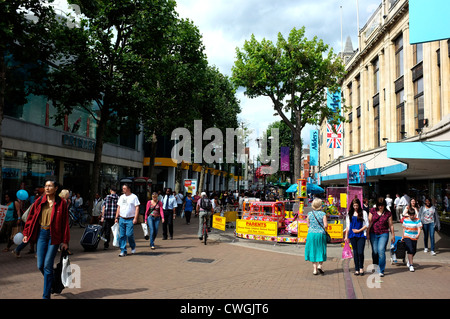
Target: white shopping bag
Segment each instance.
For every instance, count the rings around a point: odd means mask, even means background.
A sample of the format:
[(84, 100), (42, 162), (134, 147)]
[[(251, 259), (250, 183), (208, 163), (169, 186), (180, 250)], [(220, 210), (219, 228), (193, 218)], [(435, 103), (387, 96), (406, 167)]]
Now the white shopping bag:
[(70, 265), (69, 256), (67, 255), (62, 258), (62, 265), (61, 280), (63, 285), (67, 288), (71, 286), (72, 276), (71, 278), (72, 273), (72, 270)]
[(117, 223), (115, 223), (111, 228), (114, 239), (113, 240), (113, 246), (115, 247), (119, 247), (119, 224)]
[(144, 238), (147, 239), (148, 239), (148, 225), (145, 223), (141, 223), (141, 226), (144, 233)]

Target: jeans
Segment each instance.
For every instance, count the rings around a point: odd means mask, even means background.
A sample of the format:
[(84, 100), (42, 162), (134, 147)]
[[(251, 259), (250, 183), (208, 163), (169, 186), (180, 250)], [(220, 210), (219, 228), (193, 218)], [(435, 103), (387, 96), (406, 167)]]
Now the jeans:
[(134, 229), (133, 218), (128, 219), (120, 218), (119, 223), (119, 229), (120, 233), (119, 242), (121, 253), (126, 253), (127, 251), (126, 246), (127, 242), (127, 238), (131, 249), (134, 250), (136, 246), (135, 240), (134, 237)]
[(106, 218), (104, 219), (103, 228), (103, 236), (106, 240), (104, 243), (104, 247), (109, 249), (109, 245), (111, 241), (111, 232), (112, 234), (111, 228), (114, 224), (115, 222), (114, 218)]
[(380, 235), (372, 233), (370, 235), (370, 240), (372, 248), (372, 256), (373, 264), (377, 264), (378, 265), (380, 269), (380, 273), (384, 273), (386, 262), (386, 257), (385, 253), (387, 244), (389, 237), (389, 233), (379, 234)]
[(360, 269), (364, 269), (364, 251), (366, 238), (364, 237), (353, 237), (349, 239), (353, 249), (353, 254), (355, 267), (355, 271), (359, 271)]
[(149, 215), (147, 219), (147, 222), (149, 230), (150, 243), (150, 247), (153, 247), (154, 245), (154, 241), (157, 236), (159, 224), (161, 219), (161, 217), (155, 217), (151, 215)]
[(431, 245), (431, 251), (435, 251), (435, 226), (434, 221), (433, 223), (425, 224), (423, 224), (424, 240), (424, 248), (428, 248), (428, 236), (430, 237)]
[(206, 223), (208, 227), (208, 225), (210, 215), (211, 214), (205, 211), (200, 211), (199, 214), (199, 223), (198, 236), (199, 238), (203, 237), (203, 226), (204, 218), (206, 218)]
[(43, 299), (50, 299), (51, 294), (51, 290), (54, 276), (54, 260), (58, 250), (59, 245), (51, 245), (50, 230), (40, 229), (38, 239), (36, 244), (37, 266), (41, 273), (43, 274), (44, 278)]

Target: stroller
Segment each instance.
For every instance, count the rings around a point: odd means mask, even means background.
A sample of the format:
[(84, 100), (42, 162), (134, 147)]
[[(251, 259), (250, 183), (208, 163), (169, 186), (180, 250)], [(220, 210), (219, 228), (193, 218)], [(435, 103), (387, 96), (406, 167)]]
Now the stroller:
[(405, 265), (406, 251), (406, 244), (401, 240), (403, 239), (399, 236), (395, 236), (395, 242), (391, 245), (390, 252), (391, 256), (390, 260), (391, 264), (397, 263), (399, 261), (397, 260), (402, 260)]

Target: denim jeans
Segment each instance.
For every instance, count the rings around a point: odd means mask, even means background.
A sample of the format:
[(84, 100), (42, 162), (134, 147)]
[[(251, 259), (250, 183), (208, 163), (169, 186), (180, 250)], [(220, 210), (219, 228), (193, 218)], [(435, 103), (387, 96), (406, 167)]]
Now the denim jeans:
[(127, 251), (126, 247), (127, 243), (127, 238), (131, 249), (134, 250), (136, 246), (135, 240), (134, 237), (134, 229), (133, 218), (129, 219), (120, 218), (119, 221), (119, 229), (120, 233), (119, 242), (121, 253), (126, 253)]
[(147, 219), (147, 222), (149, 230), (150, 243), (150, 247), (153, 247), (154, 245), (154, 241), (157, 236), (159, 224), (161, 219), (161, 217), (155, 217), (151, 215), (149, 215)]
[(50, 299), (51, 294), (51, 290), (54, 276), (54, 260), (58, 250), (59, 245), (51, 245), (50, 230), (40, 229), (38, 239), (36, 244), (37, 266), (41, 273), (43, 274), (44, 278), (43, 299)]
[(380, 269), (380, 273), (384, 273), (386, 262), (386, 257), (385, 253), (387, 244), (389, 237), (389, 233), (379, 234), (380, 235), (372, 233), (370, 235), (370, 240), (372, 248), (372, 256), (373, 264), (377, 264), (378, 265)]
[(431, 251), (435, 251), (435, 226), (434, 221), (433, 223), (425, 224), (423, 224), (424, 240), (424, 248), (428, 248), (428, 237), (430, 237), (431, 245)]
[(364, 251), (366, 238), (364, 237), (353, 237), (349, 239), (353, 249), (353, 254), (355, 267), (355, 271), (359, 271), (360, 269), (364, 269)]

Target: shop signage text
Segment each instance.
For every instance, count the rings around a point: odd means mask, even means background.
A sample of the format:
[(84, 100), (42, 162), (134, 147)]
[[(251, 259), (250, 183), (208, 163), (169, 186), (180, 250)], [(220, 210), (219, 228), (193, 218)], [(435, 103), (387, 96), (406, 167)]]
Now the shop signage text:
[(94, 151), (95, 149), (95, 145), (96, 145), (95, 141), (75, 136), (64, 134), (62, 136), (62, 143), (63, 145), (89, 151)]

